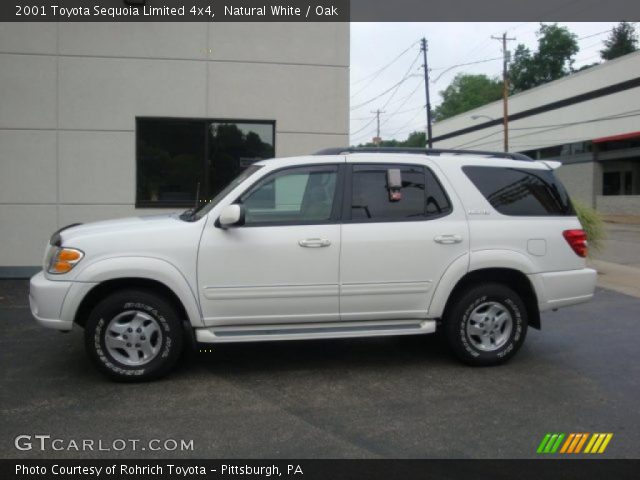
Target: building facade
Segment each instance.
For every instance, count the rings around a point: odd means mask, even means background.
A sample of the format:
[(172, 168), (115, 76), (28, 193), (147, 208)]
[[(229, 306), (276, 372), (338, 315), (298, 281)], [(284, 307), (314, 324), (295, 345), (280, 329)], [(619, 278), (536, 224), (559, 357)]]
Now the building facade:
[[(557, 173), (573, 197), (607, 214), (640, 214), (640, 51), (573, 74), (558, 80), (509, 97), (509, 151), (527, 154), (536, 159), (552, 159), (561, 161), (563, 165)], [(437, 123), (433, 125), (434, 147), (503, 151), (502, 101), (498, 101)]]
[(349, 77), (349, 24), (341, 23), (0, 23), (0, 276), (26, 276), (40, 266), (44, 247), (52, 232), (68, 224), (135, 215), (160, 213), (193, 207), (198, 193), (201, 199), (215, 195), (229, 179), (256, 159), (311, 153), (322, 148), (348, 144)]

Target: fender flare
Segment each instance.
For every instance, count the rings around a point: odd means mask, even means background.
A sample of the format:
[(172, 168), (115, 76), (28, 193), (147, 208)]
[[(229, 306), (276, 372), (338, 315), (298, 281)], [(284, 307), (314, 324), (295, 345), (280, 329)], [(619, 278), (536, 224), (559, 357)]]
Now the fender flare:
[[(439, 281), (429, 306), (428, 313), (429, 318), (441, 318), (451, 294), (458, 283), (469, 273), (479, 270), (493, 268), (502, 268), (519, 271), (527, 276), (535, 271), (534, 265), (528, 257), (514, 250), (500, 249), (483, 250), (473, 251), (458, 258), (451, 263)], [(536, 285), (532, 283), (533, 290), (538, 295)]]
[[(73, 281), (98, 285), (106, 281), (130, 278), (137, 278), (151, 280), (161, 283), (173, 292), (183, 305), (189, 321), (193, 327), (204, 327), (203, 319), (198, 300), (188, 281), (177, 267), (165, 260), (153, 257), (125, 256), (101, 259), (85, 267)], [(78, 305), (83, 299), (77, 299)]]

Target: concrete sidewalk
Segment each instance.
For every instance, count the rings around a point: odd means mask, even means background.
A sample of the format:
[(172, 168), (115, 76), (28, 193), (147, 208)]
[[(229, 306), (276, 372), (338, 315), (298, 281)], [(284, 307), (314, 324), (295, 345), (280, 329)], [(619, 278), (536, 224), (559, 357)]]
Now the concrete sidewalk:
[(607, 237), (604, 241), (602, 252), (592, 252), (592, 256), (587, 263), (598, 271), (598, 286), (616, 291), (640, 298), (640, 217), (634, 216), (608, 216), (604, 225), (606, 230)]
[(595, 268), (598, 272), (598, 278), (597, 282), (598, 286), (604, 288), (612, 290), (632, 296), (640, 299), (640, 268), (599, 260), (591, 259), (587, 262), (591, 268)]

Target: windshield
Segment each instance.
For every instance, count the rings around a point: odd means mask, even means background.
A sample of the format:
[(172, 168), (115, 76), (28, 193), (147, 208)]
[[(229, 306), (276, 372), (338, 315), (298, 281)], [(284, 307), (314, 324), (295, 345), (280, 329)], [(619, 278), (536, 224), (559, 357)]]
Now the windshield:
[(195, 211), (192, 212), (190, 219), (194, 221), (201, 219), (204, 216), (224, 198), (235, 188), (241, 183), (263, 167), (259, 165), (251, 165), (242, 172), (214, 197), (209, 200), (204, 200)]

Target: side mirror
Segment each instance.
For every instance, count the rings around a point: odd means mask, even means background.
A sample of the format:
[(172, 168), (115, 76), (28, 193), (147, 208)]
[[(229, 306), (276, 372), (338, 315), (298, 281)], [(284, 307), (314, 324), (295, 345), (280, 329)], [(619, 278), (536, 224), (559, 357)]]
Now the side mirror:
[(224, 207), (218, 219), (218, 223), (220, 227), (224, 229), (243, 225), (245, 220), (245, 213), (244, 206), (236, 204), (232, 204)]

